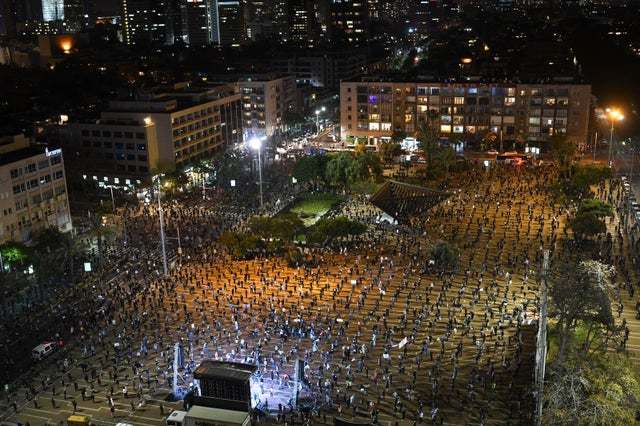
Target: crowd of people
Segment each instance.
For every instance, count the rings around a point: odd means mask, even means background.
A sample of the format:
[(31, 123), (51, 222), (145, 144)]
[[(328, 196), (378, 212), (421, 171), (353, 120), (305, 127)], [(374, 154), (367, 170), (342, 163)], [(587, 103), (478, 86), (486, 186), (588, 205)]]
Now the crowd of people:
[[(397, 225), (377, 221), (382, 213), (362, 196), (350, 196), (336, 213), (367, 223), (368, 231), (360, 237), (334, 242), (331, 248), (304, 249), (304, 260), (297, 268), (276, 257), (235, 260), (215, 240), (223, 230), (236, 228), (258, 210), (229, 199), (167, 201), (163, 206), (167, 237), (177, 238), (179, 228), (181, 253), (171, 257), (175, 267), (164, 277), (158, 245), (158, 211), (154, 204), (127, 209), (121, 213), (126, 223), (127, 257), (119, 260), (113, 279), (77, 287), (71, 297), (77, 304), (56, 304), (36, 312), (29, 327), (48, 330), (51, 336), (71, 341), (69, 353), (57, 358), (60, 373), (81, 365), (82, 373), (28, 374), (19, 383), (28, 401), (70, 387), (83, 389), (82, 396), (105, 404), (113, 413), (124, 400), (143, 404), (144, 396), (172, 389), (174, 346), (179, 342), (185, 354), (185, 378), (203, 358), (256, 364), (261, 385), (260, 408), (280, 421), (291, 423), (298, 419), (293, 378), (296, 359), (304, 360), (304, 388), (311, 401), (314, 423), (326, 421), (326, 416), (364, 417), (381, 424), (403, 420), (432, 424), (487, 424), (496, 420), (508, 425), (533, 423), (533, 378), (539, 278), (544, 252), (548, 249), (551, 259), (558, 254), (558, 240), (567, 236), (565, 207), (553, 203), (551, 189), (557, 173), (551, 168), (522, 169), (499, 167), (488, 170), (476, 167), (455, 177), (450, 197), (429, 210), (418, 208)], [(459, 248), (458, 266), (451, 270), (432, 269), (430, 249), (440, 239)], [(276, 212), (296, 195), (292, 188), (285, 186), (271, 192), (263, 212)], [(20, 324), (5, 325), (7, 348), (12, 348), (21, 331)], [(619, 198), (619, 188), (602, 188), (599, 196)], [(8, 392), (7, 402), (24, 396)]]

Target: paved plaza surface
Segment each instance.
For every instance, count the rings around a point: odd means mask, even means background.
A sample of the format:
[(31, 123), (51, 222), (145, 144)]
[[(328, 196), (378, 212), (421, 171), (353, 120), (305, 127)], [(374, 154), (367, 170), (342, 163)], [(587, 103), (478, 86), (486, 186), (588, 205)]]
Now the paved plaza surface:
[[(208, 358), (259, 364), (263, 391), (274, 413), (290, 411), (286, 405), (276, 407), (291, 391), (295, 359), (304, 359), (307, 387), (314, 396), (312, 424), (329, 423), (334, 415), (372, 418), (383, 424), (438, 424), (529, 425), (533, 423), (533, 377), (540, 266), (545, 249), (558, 257), (568, 234), (565, 229), (566, 210), (552, 201), (553, 169), (500, 169), (477, 170), (456, 176), (448, 190), (454, 194), (430, 210), (420, 210), (398, 226), (375, 223), (381, 211), (370, 205), (364, 197), (352, 196), (337, 212), (370, 224), (365, 236), (335, 244), (334, 250), (308, 250), (304, 267), (291, 267), (282, 259), (231, 260), (220, 246), (206, 239), (206, 226), (197, 230), (205, 243), (186, 245), (185, 253), (167, 278), (160, 278), (145, 256), (138, 261), (146, 266), (123, 271), (106, 285), (108, 303), (69, 344), (63, 353), (43, 362), (37, 372), (17, 383), (15, 391), (1, 402), (8, 419), (32, 425), (58, 424), (74, 412), (90, 416), (95, 425), (123, 422), (139, 425), (160, 425), (171, 410), (180, 408), (182, 403), (165, 400), (171, 391), (173, 347), (180, 342), (191, 367)], [(429, 266), (429, 248), (440, 239), (454, 244), (461, 251), (457, 271), (439, 274)], [(626, 319), (632, 331), (626, 348), (636, 360), (639, 348), (633, 296), (621, 291), (622, 312), (618, 320)], [(618, 225), (623, 211), (608, 223), (615, 236), (613, 261), (630, 265), (628, 237)], [(599, 196), (617, 198), (616, 188), (602, 187)], [(140, 232), (138, 238), (155, 238), (150, 228)], [(168, 230), (181, 215), (168, 213)], [(243, 226), (239, 220), (223, 222), (230, 226)], [(187, 214), (179, 220), (196, 220)]]

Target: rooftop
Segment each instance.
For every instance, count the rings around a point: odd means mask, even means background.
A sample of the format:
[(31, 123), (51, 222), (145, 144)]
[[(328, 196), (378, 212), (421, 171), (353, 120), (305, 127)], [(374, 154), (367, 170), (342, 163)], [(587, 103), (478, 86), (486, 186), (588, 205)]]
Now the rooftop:
[(535, 84), (558, 85), (588, 85), (579, 80), (569, 77), (556, 77), (552, 79), (523, 80), (517, 79), (510, 80), (485, 78), (478, 76), (459, 79), (445, 79), (430, 75), (408, 76), (400, 74), (383, 74), (385, 75), (368, 76), (364, 76), (343, 80), (343, 82), (350, 83), (357, 83), (361, 82), (366, 83), (386, 82), (391, 83), (428, 83), (451, 84), (511, 84), (515, 85), (520, 84)]
[(33, 146), (28, 147), (6, 153), (5, 153), (0, 156), (0, 166), (2, 166), (20, 161), (34, 156), (39, 155), (45, 153), (41, 147)]
[(226, 362), (209, 360), (205, 360), (198, 366), (194, 372), (194, 378), (198, 379), (220, 377), (238, 380), (248, 380), (251, 375), (257, 370), (256, 366), (249, 364)]

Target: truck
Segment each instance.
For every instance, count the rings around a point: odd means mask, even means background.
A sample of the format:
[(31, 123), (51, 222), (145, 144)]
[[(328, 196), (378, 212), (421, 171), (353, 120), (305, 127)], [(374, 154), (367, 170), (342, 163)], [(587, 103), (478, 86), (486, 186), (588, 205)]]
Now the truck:
[(248, 412), (242, 411), (237, 411), (200, 406), (192, 406), (188, 412), (180, 411), (174, 411), (166, 418), (166, 426), (249, 426), (251, 423), (251, 418)]

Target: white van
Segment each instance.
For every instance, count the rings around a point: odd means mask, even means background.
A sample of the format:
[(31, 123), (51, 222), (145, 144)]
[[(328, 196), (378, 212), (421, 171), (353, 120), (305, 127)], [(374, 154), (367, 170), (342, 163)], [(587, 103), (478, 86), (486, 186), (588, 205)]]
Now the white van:
[(45, 342), (35, 347), (32, 351), (32, 356), (35, 360), (39, 360), (43, 359), (47, 357), (52, 353), (53, 353), (56, 348), (56, 342)]
[(175, 410), (167, 417), (166, 422), (166, 426), (182, 426), (184, 422), (184, 419), (187, 413), (188, 412), (177, 410)]

